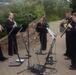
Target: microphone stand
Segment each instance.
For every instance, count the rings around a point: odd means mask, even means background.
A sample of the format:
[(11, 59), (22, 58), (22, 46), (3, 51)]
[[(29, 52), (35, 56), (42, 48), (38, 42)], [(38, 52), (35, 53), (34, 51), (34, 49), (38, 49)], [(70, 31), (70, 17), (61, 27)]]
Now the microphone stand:
[[(26, 46), (23, 36), (23, 34), (21, 34), (22, 39), (24, 43), (27, 53), (26, 57), (27, 56), (29, 56), (25, 59), (29, 59), (31, 56), (29, 53), (29, 29), (26, 31), (28, 31), (28, 49)], [(21, 31), (23, 28), (24, 27), (21, 27)], [(29, 24), (28, 27), (29, 28)]]
[[(29, 34), (29, 24), (28, 27), (27, 33), (28, 35), (27, 34), (28, 38), (28, 56), (27, 54), (28, 58), (28, 64), (27, 69), (25, 69), (17, 73), (18, 74), (19, 74), (27, 70), (31, 71), (30, 70), (30, 56), (31, 58), (30, 51), (30, 44), (29, 37), (30, 39)], [(29, 18), (28, 18), (29, 20), (31, 19)]]

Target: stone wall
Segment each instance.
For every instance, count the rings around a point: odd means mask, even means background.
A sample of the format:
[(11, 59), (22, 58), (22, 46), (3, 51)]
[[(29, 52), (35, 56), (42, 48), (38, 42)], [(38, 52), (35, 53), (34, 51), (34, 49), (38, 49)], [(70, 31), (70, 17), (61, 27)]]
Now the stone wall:
[[(37, 42), (39, 42), (38, 34), (37, 33), (35, 27), (36, 29), (37, 24), (40, 20), (41, 19), (37, 19), (35, 20), (29, 24), (29, 38), (30, 46), (31, 46)], [(25, 48), (25, 44), (27, 48), (28, 42), (28, 28), (26, 31), (21, 33), (17, 34), (17, 41), (19, 50), (21, 50)], [(0, 39), (2, 50), (8, 50), (8, 37), (7, 39), (8, 36), (3, 37), (5, 38)]]

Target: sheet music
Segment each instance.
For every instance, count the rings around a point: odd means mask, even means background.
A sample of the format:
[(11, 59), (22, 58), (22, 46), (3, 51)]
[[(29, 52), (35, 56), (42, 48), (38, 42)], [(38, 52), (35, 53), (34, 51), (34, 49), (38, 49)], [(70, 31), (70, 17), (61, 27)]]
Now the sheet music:
[(52, 39), (55, 39), (56, 37), (54, 33), (53, 33), (51, 29), (47, 28), (47, 30), (50, 35), (51, 37), (52, 35)]

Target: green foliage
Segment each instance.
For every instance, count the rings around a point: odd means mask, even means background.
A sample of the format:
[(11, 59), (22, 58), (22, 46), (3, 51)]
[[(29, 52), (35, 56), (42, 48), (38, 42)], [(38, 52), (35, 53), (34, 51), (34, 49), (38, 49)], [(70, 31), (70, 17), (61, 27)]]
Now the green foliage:
[(60, 20), (60, 17), (58, 15), (52, 14), (48, 19), (49, 22), (51, 18), (51, 21), (55, 21)]
[(10, 7), (6, 10), (4, 12), (4, 14), (3, 12), (5, 19), (6, 17), (9, 12), (13, 12), (15, 17), (15, 19), (18, 24), (22, 24), (26, 22), (28, 22), (28, 18), (24, 15), (28, 14), (32, 14), (32, 16), (31, 21), (36, 18), (37, 18), (41, 17), (44, 13), (43, 6), (38, 4), (36, 5), (37, 4), (32, 4), (32, 5), (28, 3), (17, 3), (10, 5)]
[(72, 0), (70, 5), (73, 10), (73, 13), (76, 12), (76, 0)]
[[(64, 17), (65, 11), (70, 10), (71, 10), (67, 1), (68, 0), (43, 0), (44, 9), (46, 14), (47, 19), (50, 15), (50, 17), (54, 15), (54, 18), (56, 14), (56, 16), (55, 20), (56, 20), (58, 16), (58, 20), (59, 19)], [(60, 17), (61, 18), (59, 18), (59, 17)]]
[[(9, 2), (10, 1), (10, 4), (8, 5), (0, 5), (0, 25), (1, 23), (4, 27), (4, 23), (8, 17), (8, 13), (11, 12), (15, 13), (14, 14), (15, 20), (16, 21), (18, 25), (24, 24), (25, 22), (29, 22), (29, 23), (35, 19), (38, 18), (43, 17), (41, 16), (46, 15), (47, 22), (48, 21), (52, 20), (51, 21), (62, 19), (64, 16), (65, 11), (70, 10), (71, 10), (68, 3), (67, 4), (67, 0), (10, 0), (12, 1), (8, 0), (5, 0)], [(27, 14), (32, 14), (32, 17), (29, 21), (28, 17), (24, 16)], [(5, 33), (2, 35), (1, 33), (1, 37), (5, 35), (6, 35), (6, 30)], [(12, 2), (14, 3), (11, 3)]]
[[(37, 3), (33, 2), (30, 4), (29, 2), (25, 3), (26, 2), (22, 2), (20, 3), (15, 3), (8, 6), (0, 6), (3, 8), (1, 13), (0, 14), (0, 25), (1, 23), (4, 27), (4, 24), (7, 18), (8, 18), (8, 14), (9, 12), (13, 12), (14, 14), (15, 21), (16, 21), (18, 25), (24, 24), (26, 22), (30, 23), (32, 21), (37, 18), (38, 18), (42, 17), (45, 12), (44, 11), (44, 7), (41, 5)], [(32, 14), (32, 16), (30, 20), (29, 19), (26, 15), (25, 17), (26, 14)], [(2, 33), (0, 37), (7, 35), (6, 34), (6, 30), (3, 35)]]

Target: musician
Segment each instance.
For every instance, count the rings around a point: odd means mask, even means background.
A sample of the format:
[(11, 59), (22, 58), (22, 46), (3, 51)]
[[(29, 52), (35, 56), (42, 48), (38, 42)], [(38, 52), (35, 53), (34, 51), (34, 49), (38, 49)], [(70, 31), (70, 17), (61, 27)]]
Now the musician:
[[(72, 21), (72, 18), (71, 11), (67, 11), (65, 14), (65, 18), (61, 21), (60, 25), (63, 26), (66, 30), (67, 25)], [(64, 55), (68, 57), (69, 57), (70, 51), (70, 36), (69, 38), (70, 34), (69, 29), (67, 29), (66, 34), (66, 53)], [(68, 59), (68, 58), (67, 57), (67, 59)]]
[(39, 34), (41, 46), (40, 50), (37, 52), (35, 53), (42, 53), (43, 50), (44, 52), (47, 48), (47, 29), (45, 28), (49, 27), (47, 23), (45, 21), (45, 17), (43, 17), (43, 19), (42, 17), (40, 21), (37, 25), (37, 28), (36, 29)]
[(69, 69), (72, 70), (76, 70), (76, 13), (73, 14), (73, 19), (72, 23), (67, 26), (70, 28), (70, 39), (71, 37), (70, 41), (71, 45), (70, 43), (70, 55), (71, 61), (71, 65)]
[[(8, 59), (9, 58), (4, 57), (1, 49), (1, 44), (0, 46), (0, 61), (4, 61)], [(2, 32), (4, 30), (2, 26), (0, 24), (0, 32)]]
[[(17, 47), (16, 34), (11, 34), (9, 35), (8, 36), (8, 53), (11, 57), (13, 54), (17, 54)], [(17, 27), (16, 22), (14, 20), (14, 14), (10, 12), (8, 15), (8, 18), (5, 23), (5, 26), (7, 30), (7, 33), (9, 34), (12, 29), (12, 28)]]

